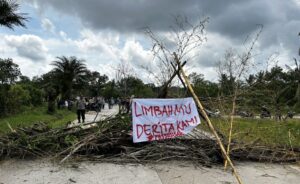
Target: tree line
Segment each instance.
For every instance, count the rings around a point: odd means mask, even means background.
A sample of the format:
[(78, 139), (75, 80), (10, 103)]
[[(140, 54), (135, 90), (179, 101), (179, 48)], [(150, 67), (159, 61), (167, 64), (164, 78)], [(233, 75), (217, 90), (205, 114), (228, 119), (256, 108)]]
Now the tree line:
[[(154, 97), (155, 95), (154, 91), (156, 87), (152, 84), (144, 84), (142, 80), (133, 76), (128, 76), (117, 81), (113, 79), (109, 80), (108, 76), (102, 75), (98, 72), (87, 69), (85, 61), (72, 56), (73, 57), (67, 57), (63, 56), (58, 58), (50, 64), (55, 67), (50, 71), (40, 76), (36, 76), (31, 79), (29, 77), (22, 75), (18, 66), (12, 59), (0, 59), (0, 115), (2, 116), (16, 113), (22, 111), (22, 108), (26, 106), (38, 106), (46, 102), (48, 103), (48, 112), (52, 113), (55, 111), (57, 100), (75, 100), (76, 96), (93, 97), (101, 96), (107, 99), (120, 97), (125, 98), (133, 94), (142, 97)], [(127, 93), (127, 96), (122, 95)]]
[[(96, 71), (92, 71), (86, 68), (85, 61), (72, 56), (70, 57), (61, 56), (51, 63), (54, 69), (40, 76), (36, 76), (31, 79), (29, 77), (22, 75), (18, 66), (12, 59), (0, 59), (0, 115), (3, 116), (20, 112), (25, 107), (33, 107), (48, 103), (48, 112), (51, 113), (55, 112), (56, 105), (58, 100), (73, 100), (78, 96), (94, 97), (101, 96), (107, 99), (112, 98), (127, 98), (132, 95), (145, 98), (153, 98), (157, 97), (161, 86), (157, 86), (153, 83), (147, 84), (137, 77), (132, 75), (128, 75), (117, 80), (113, 79), (109, 80), (108, 76), (103, 75)], [(210, 102), (219, 102), (220, 98), (226, 104), (226, 98), (231, 98), (235, 84), (239, 84), (241, 93), (237, 99), (237, 103), (240, 108), (244, 109), (257, 111), (262, 106), (267, 106), (274, 110), (293, 110), (299, 112), (300, 106), (300, 77), (299, 62), (295, 60), (295, 67), (289, 67), (285, 70), (279, 66), (274, 66), (270, 70), (248, 75), (245, 80), (236, 80), (231, 76), (224, 74), (220, 75), (217, 82), (207, 81), (202, 74), (196, 73), (191, 73), (189, 77), (198, 96), (206, 101), (206, 105), (215, 108)], [(168, 97), (181, 97), (188, 96), (187, 90), (178, 86), (174, 86), (168, 89)]]

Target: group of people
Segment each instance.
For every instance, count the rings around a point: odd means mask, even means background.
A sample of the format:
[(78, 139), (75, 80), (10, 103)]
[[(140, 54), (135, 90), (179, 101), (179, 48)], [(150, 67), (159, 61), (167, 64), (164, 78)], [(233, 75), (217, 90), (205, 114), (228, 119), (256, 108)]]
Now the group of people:
[(101, 110), (105, 108), (105, 104), (106, 102), (104, 97), (93, 97), (89, 98), (80, 96), (81, 97), (77, 97), (76, 107), (77, 109), (77, 115), (78, 123), (84, 123), (85, 121), (85, 112), (88, 111), (92, 111), (101, 112)]
[(63, 108), (72, 109), (73, 105), (75, 105), (77, 114), (78, 123), (84, 123), (85, 121), (85, 115), (86, 111), (93, 111), (100, 112), (105, 108), (105, 104), (107, 103), (109, 109), (112, 109), (114, 105), (118, 105), (120, 114), (121, 113), (130, 113), (131, 105), (133, 97), (134, 99), (134, 94), (130, 97), (124, 98), (114, 98), (112, 97), (108, 99), (104, 99), (106, 98), (100, 96), (98, 97), (89, 97), (91, 98), (81, 96), (76, 98), (76, 101), (66, 100), (59, 100), (57, 104), (59, 109)]
[(131, 108), (132, 100), (135, 96), (133, 95), (130, 97), (120, 99), (119, 108), (119, 112), (122, 113), (130, 113)]
[(69, 100), (58, 100), (57, 103), (57, 108), (60, 109), (65, 108), (71, 110), (73, 106), (73, 101)]
[(105, 101), (104, 97), (93, 97), (91, 98), (85, 98), (87, 107), (86, 106), (87, 110), (93, 111), (100, 112), (101, 112), (102, 108), (103, 110), (105, 106)]
[(107, 102), (109, 110), (110, 109), (112, 109), (115, 104), (119, 104), (119, 98), (115, 99), (112, 97), (109, 99), (104, 100), (106, 99), (104, 97), (100, 97), (84, 98), (82, 96), (77, 98), (77, 102), (76, 105), (77, 109), (77, 113), (78, 123), (84, 123), (85, 119), (85, 111), (87, 110), (92, 111), (101, 112), (101, 110), (105, 108), (105, 105)]

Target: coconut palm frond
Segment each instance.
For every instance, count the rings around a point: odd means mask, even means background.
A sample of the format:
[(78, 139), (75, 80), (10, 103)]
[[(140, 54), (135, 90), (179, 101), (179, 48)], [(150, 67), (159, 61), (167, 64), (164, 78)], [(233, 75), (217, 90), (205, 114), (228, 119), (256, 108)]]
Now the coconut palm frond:
[(19, 9), (19, 5), (16, 1), (12, 0), (0, 0), (0, 26), (5, 26), (11, 29), (13, 29), (14, 26), (18, 26), (25, 27), (25, 23), (28, 19), (29, 18), (25, 16), (28, 14), (22, 13), (17, 13), (18, 9)]

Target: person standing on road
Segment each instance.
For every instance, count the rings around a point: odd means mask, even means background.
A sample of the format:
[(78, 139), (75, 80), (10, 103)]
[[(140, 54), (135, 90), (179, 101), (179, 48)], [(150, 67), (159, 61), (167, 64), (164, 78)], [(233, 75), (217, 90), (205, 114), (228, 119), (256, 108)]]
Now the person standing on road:
[(83, 97), (81, 95), (79, 99), (77, 102), (77, 113), (78, 123), (81, 123), (81, 119), (82, 119), (82, 123), (84, 123), (85, 119), (85, 113), (86, 103)]
[(114, 104), (114, 100), (112, 96), (109, 101), (109, 109), (113, 109), (112, 108)]
[(131, 107), (133, 99), (134, 98), (136, 97), (133, 95), (132, 94), (130, 98), (129, 96), (126, 100), (126, 113), (129, 114), (131, 110)]

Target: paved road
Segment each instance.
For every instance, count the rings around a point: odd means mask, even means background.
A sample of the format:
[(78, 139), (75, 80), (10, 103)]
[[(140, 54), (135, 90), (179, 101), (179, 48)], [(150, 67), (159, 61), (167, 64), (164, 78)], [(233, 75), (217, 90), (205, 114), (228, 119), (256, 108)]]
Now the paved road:
[[(97, 122), (105, 119), (109, 117), (116, 116), (114, 115), (118, 114), (119, 108), (117, 105), (114, 105), (112, 109), (110, 109), (108, 108), (108, 104), (105, 104), (104, 110), (103, 108), (98, 114), (94, 111), (90, 111), (86, 113), (85, 118), (85, 123), (83, 124), (87, 124), (89, 125), (83, 125), (83, 128), (88, 128), (92, 126), (94, 126), (97, 124), (89, 124), (93, 122), (94, 122), (94, 119)], [(68, 127), (79, 126), (77, 118), (76, 120), (72, 121), (68, 126)]]
[[(195, 168), (192, 163), (180, 162), (165, 162), (161, 164), (149, 164), (145, 165), (137, 164), (114, 164), (110, 163), (82, 162), (70, 163), (63, 165), (59, 165), (47, 160), (24, 161), (18, 160), (8, 160), (0, 162), (0, 184), (71, 184), (75, 183), (84, 184), (196, 184), (200, 183), (207, 184), (233, 184), (237, 183), (234, 177), (229, 170), (225, 172), (222, 166), (209, 168), (203, 167), (199, 167)], [(298, 184), (300, 180), (300, 169), (299, 165), (285, 165), (262, 163), (255, 163), (247, 162), (245, 163), (237, 163), (237, 169), (240, 174), (242, 179), (245, 184)]]

